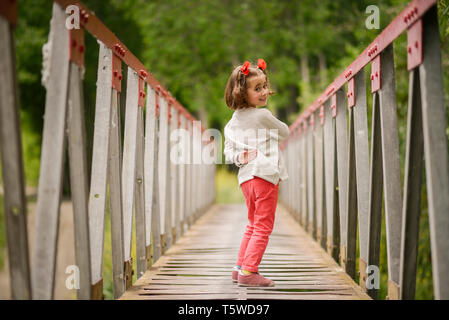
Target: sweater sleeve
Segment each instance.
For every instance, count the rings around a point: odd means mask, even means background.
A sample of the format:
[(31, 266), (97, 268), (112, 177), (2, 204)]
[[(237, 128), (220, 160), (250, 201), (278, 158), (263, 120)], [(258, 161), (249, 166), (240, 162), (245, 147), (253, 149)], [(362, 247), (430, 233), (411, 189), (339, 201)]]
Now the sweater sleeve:
[(229, 128), (225, 125), (224, 132), (225, 137), (224, 148), (224, 153), (226, 161), (229, 162), (233, 163), (238, 167), (242, 167), (243, 165), (238, 162), (238, 156), (240, 152), (237, 149), (234, 142), (232, 140), (230, 136)]
[(283, 141), (284, 140), (288, 137), (289, 133), (289, 127), (283, 122), (274, 117), (270, 110), (269, 110), (265, 108), (264, 109), (260, 109), (263, 111), (260, 120), (263, 126), (268, 129), (277, 129), (278, 133), (279, 141)]

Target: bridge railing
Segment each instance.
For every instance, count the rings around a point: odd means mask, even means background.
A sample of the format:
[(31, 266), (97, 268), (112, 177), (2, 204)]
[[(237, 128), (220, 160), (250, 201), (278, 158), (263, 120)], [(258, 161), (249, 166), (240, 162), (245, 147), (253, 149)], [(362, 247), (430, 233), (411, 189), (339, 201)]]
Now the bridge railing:
[[(132, 284), (133, 267), (132, 258), (133, 219), (135, 218), (137, 279), (148, 269), (215, 200), (215, 165), (194, 160), (194, 154), (201, 154), (210, 141), (202, 141), (203, 127), (163, 87), (134, 55), (126, 47), (92, 12), (79, 1), (54, 0), (49, 42), (45, 46), (43, 82), (47, 90), (42, 144), (33, 257), (29, 258), (26, 225), (26, 202), (24, 196), (24, 184), (12, 30), (17, 12), (17, 1), (2, 1), (0, 13), (0, 46), (6, 54), (0, 56), (1, 96), (1, 129), (2, 163), (5, 194), (5, 205), (12, 299), (52, 299), (54, 295), (56, 256), (58, 241), (58, 224), (61, 199), (65, 152), (68, 151), (74, 219), (75, 249), (76, 264), (79, 269), (79, 288), (76, 295), (81, 299), (103, 299), (103, 266), (105, 223), (108, 201), (111, 220), (111, 236), (114, 297), (120, 297)], [(99, 50), (92, 159), (90, 164), (87, 159), (83, 93), (84, 53), (95, 48), (85, 48), (84, 35), (86, 31), (98, 39)], [(126, 99), (123, 140), (120, 115), (120, 100), (122, 96), (122, 78), (126, 80)], [(68, 12), (79, 15), (81, 24), (79, 28), (67, 28)], [(91, 178), (88, 182), (88, 169), (91, 165)]]
[[(325, 250), (355, 279), (357, 232), (358, 225), (360, 285), (371, 297), (376, 298), (378, 291), (371, 281), (379, 264), (383, 194), (385, 206), (386, 242), (388, 269), (388, 299), (413, 299), (415, 295), (421, 191), (423, 183), (422, 173), (425, 168), (429, 220), (434, 294), (436, 299), (449, 299), (449, 167), (447, 129), (444, 102), (440, 44), (436, 0), (417, 0), (411, 2), (369, 46), (325, 90), (290, 127), (290, 136), (281, 147), (287, 164), (290, 178), (281, 186), (280, 195), (281, 201)], [(407, 57), (409, 76), (409, 91), (403, 192), (401, 184), (401, 164), (399, 144), (393, 43), (405, 30), (407, 34)], [(365, 73), (370, 63), (371, 67), (372, 119), (369, 135)]]
[(15, 284), (11, 288), (11, 297), (18, 299), (27, 299), (31, 298), (30, 269), (28, 251), (28, 242), (26, 220), (26, 207), (24, 181), (24, 174), (21, 135), (17, 88), (17, 76), (15, 68), (15, 52), (13, 31), (17, 21), (17, 2), (11, 2), (1, 1), (0, 6), (0, 49), (2, 53), (0, 57), (0, 138), (2, 173), (4, 189), (4, 201), (5, 219), (8, 247), (8, 260), (10, 264), (10, 282)]

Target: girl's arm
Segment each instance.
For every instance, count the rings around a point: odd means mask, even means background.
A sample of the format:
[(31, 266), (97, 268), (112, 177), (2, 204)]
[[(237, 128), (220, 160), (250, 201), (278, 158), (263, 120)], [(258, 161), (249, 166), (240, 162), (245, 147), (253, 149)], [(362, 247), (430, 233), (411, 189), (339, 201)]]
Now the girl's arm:
[(224, 151), (226, 161), (234, 163), (237, 167), (243, 167), (241, 166), (245, 165), (238, 162), (238, 157), (240, 152), (236, 149), (235, 144), (236, 143), (233, 143), (229, 137), (229, 135), (227, 127), (225, 127), (224, 132), (225, 136), (224, 149), (223, 153)]
[(283, 122), (274, 117), (270, 110), (263, 108), (262, 111), (262, 116), (260, 120), (263, 126), (268, 129), (277, 129), (278, 131), (278, 135), (279, 141), (283, 141), (284, 140), (288, 137), (289, 133), (289, 127)]

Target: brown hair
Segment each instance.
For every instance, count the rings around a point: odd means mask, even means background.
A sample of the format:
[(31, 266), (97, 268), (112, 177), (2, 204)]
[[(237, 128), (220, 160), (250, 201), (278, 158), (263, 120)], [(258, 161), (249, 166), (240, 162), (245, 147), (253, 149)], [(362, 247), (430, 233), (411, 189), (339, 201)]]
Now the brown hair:
[(263, 74), (266, 76), (269, 91), (269, 95), (273, 95), (275, 93), (270, 90), (270, 86), (266, 71), (252, 65), (250, 65), (249, 69), (249, 73), (246, 77), (241, 70), (242, 65), (235, 67), (228, 80), (225, 91), (225, 100), (228, 107), (233, 110), (241, 109), (249, 107), (246, 97), (247, 93), (247, 87), (248, 79)]

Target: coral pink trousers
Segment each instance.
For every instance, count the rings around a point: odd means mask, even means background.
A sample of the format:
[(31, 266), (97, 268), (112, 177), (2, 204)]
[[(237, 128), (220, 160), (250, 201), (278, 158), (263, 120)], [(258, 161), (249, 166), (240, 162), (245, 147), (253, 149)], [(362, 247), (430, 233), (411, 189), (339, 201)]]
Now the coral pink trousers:
[(242, 269), (254, 272), (258, 272), (258, 268), (268, 243), (270, 235), (273, 229), (278, 196), (279, 183), (275, 185), (259, 177), (255, 177), (245, 182), (240, 186), (243, 192), (248, 210), (248, 218), (249, 222), (244, 232), (239, 251), (237, 265), (242, 267)]

